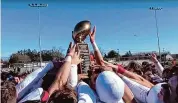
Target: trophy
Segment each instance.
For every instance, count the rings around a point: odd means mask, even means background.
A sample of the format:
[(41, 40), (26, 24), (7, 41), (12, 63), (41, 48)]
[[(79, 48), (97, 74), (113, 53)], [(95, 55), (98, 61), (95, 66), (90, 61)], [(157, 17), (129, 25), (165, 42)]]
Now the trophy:
[(84, 20), (86, 21), (82, 21), (78, 23), (75, 27), (73, 32), (72, 33), (72, 37), (74, 41), (77, 45), (76, 46), (77, 52), (79, 49), (80, 53), (80, 56), (84, 61), (78, 65), (78, 74), (87, 74), (88, 70), (89, 70), (90, 60), (90, 53), (88, 44), (83, 41), (86, 39), (87, 35), (89, 35), (91, 29), (91, 25), (90, 21)]

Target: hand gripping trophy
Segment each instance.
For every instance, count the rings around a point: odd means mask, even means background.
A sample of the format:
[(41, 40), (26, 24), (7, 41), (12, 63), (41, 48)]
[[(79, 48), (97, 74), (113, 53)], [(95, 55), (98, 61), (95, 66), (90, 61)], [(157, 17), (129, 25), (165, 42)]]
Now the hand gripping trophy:
[(87, 20), (83, 21), (81, 21), (78, 23), (76, 25), (73, 32), (72, 33), (72, 37), (74, 41), (77, 45), (77, 50), (81, 51), (80, 52), (80, 56), (83, 60), (84, 58), (84, 61), (78, 65), (79, 70), (78, 71), (79, 74), (87, 74), (88, 69), (89, 71), (90, 59), (90, 53), (89, 49), (88, 44), (84, 42), (84, 41), (89, 34), (91, 29), (91, 22)]

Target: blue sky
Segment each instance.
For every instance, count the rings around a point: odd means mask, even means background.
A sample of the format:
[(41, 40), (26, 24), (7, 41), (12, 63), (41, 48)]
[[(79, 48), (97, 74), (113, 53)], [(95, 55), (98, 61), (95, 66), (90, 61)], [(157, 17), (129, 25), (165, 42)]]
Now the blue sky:
[[(105, 52), (107, 52), (112, 49), (119, 50), (122, 55), (129, 50), (133, 53), (138, 52), (158, 51), (156, 33), (156, 28), (155, 24), (154, 11), (150, 11), (149, 8), (150, 6), (157, 7), (161, 7), (164, 9), (157, 12), (160, 41), (161, 51), (164, 49), (173, 53), (178, 53), (178, 2), (173, 0), (169, 2), (139, 2), (139, 0), (136, 2), (115, 2), (117, 1), (109, 2), (85, 2), (81, 3), (67, 2), (51, 2), (46, 0), (42, 2), (43, 3), (48, 3), (48, 8), (40, 8), (41, 14), (41, 27), (42, 49), (51, 49), (52, 47), (61, 48), (65, 51), (67, 48), (69, 42), (73, 41), (71, 37), (71, 32), (74, 28), (75, 24), (82, 20), (91, 20), (93, 27), (95, 24), (97, 29), (96, 34), (96, 41), (99, 47)], [(39, 29), (38, 22), (38, 12), (37, 8), (32, 8), (28, 7), (28, 3), (41, 3), (41, 2), (33, 0), (28, 0), (24, 2), (13, 2), (10, 0), (2, 0), (2, 17), (1, 15), (2, 20), (1, 49), (1, 53), (2, 57), (8, 57), (13, 53), (19, 50), (24, 49), (34, 49), (39, 50), (38, 43), (38, 33)], [(85, 41), (90, 44), (88, 39)]]

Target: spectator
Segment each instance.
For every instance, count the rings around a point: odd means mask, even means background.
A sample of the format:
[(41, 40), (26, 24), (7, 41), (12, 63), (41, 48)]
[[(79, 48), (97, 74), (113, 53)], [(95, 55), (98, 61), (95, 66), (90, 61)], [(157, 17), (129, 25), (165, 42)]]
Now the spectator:
[(176, 66), (176, 59), (173, 59), (172, 64), (172, 66)]
[(4, 103), (16, 103), (16, 96), (17, 98), (16, 92), (15, 83), (11, 81), (3, 81), (5, 82), (1, 83), (1, 102)]

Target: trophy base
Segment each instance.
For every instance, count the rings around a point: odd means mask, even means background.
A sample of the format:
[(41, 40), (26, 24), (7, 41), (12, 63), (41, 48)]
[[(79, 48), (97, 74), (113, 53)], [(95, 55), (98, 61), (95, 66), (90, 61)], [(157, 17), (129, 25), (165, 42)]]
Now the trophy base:
[(78, 67), (78, 74), (88, 74), (88, 72), (90, 64), (90, 54), (89, 47), (87, 43), (77, 43), (77, 52), (79, 49), (80, 53), (80, 56), (84, 61), (79, 64)]

